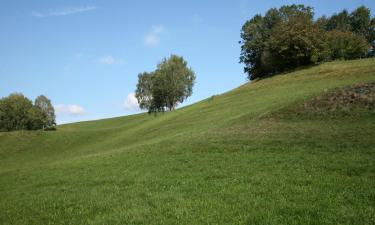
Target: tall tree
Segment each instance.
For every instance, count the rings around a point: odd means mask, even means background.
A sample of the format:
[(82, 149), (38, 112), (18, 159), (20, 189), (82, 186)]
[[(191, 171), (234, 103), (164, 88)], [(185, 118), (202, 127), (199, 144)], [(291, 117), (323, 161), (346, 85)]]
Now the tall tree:
[(55, 112), (54, 108), (51, 103), (50, 99), (43, 95), (40, 95), (35, 99), (34, 106), (41, 110), (43, 121), (43, 129), (49, 129), (53, 128), (56, 124), (55, 119)]
[(369, 9), (364, 6), (360, 6), (362, 7), (359, 7), (350, 14), (349, 21), (351, 27), (351, 31), (354, 33), (367, 39), (367, 40), (370, 44), (374, 40), (375, 36), (374, 32), (375, 32), (374, 28), (371, 25), (371, 14), (370, 9)]
[(328, 31), (335, 30), (343, 31), (343, 32), (352, 30), (351, 29), (350, 20), (350, 16), (348, 11), (346, 10), (344, 10), (340, 12), (340, 13), (332, 15), (329, 19), (327, 23), (327, 29)]
[(265, 58), (266, 41), (269, 37), (273, 24), (265, 25), (264, 18), (260, 15), (256, 15), (248, 21), (246, 21), (242, 28), (241, 35), (242, 41), (240, 41), (241, 47), (241, 51), (240, 62), (244, 64), (244, 72), (248, 74), (248, 79), (255, 79), (262, 76), (264, 74), (272, 73), (272, 67), (268, 67), (265, 65), (267, 61), (261, 59)]

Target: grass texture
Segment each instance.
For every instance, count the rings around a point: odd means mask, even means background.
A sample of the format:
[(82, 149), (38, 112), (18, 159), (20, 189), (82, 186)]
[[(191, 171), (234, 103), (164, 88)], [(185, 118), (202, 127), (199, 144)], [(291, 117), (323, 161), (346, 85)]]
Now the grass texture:
[(169, 113), (160, 114), (156, 117), (144, 114), (63, 125), (54, 132), (18, 132), (0, 133), (0, 224), (233, 224), (375, 224), (375, 110), (352, 110), (353, 114), (336, 114), (292, 113), (300, 106), (334, 90), (361, 83), (375, 82), (375, 59), (353, 61), (333, 62), (245, 84), (231, 91)]

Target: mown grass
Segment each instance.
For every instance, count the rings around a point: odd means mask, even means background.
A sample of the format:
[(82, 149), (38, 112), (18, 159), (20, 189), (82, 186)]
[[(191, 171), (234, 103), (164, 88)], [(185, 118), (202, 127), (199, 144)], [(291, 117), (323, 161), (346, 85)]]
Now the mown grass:
[(351, 116), (330, 116), (308, 117), (291, 115), (280, 117), (274, 114), (285, 112), (316, 96), (331, 90), (354, 84), (375, 81), (375, 59), (341, 62), (334, 62), (246, 84), (225, 94), (216, 96), (187, 107), (155, 117), (145, 114), (59, 126), (57, 132), (22, 132), (0, 133), (0, 224), (375, 224), (375, 112), (355, 113)]

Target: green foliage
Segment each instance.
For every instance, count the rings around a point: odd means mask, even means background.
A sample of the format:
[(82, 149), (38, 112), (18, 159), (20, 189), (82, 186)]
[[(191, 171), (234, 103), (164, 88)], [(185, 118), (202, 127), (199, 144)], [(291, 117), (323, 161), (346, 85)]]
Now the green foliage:
[(39, 96), (36, 100), (34, 106), (31, 101), (22, 94), (18, 93), (8, 95), (10, 96), (5, 97), (0, 100), (0, 131), (27, 130), (50, 129), (55, 126), (55, 119), (54, 110), (49, 99), (44, 96)]
[[(337, 43), (333, 44), (341, 47), (335, 50), (344, 52), (349, 50), (344, 48), (355, 48), (359, 49), (364, 47), (363, 41), (354, 35), (364, 38), (367, 43), (366, 55), (371, 56), (374, 54), (375, 38), (375, 17), (371, 18), (371, 13), (370, 9), (364, 6), (360, 6), (351, 13), (345, 10), (328, 18), (324, 16), (317, 20), (324, 29), (329, 32), (330, 40), (330, 45), (332, 45), (332, 35), (337, 33), (338, 37), (337, 38), (342, 40), (344, 35), (346, 40), (350, 39), (353, 40), (346, 44), (355, 44), (350, 46), (341, 45)], [(354, 54), (358, 56), (354, 58), (359, 58), (363, 57), (363, 54)], [(334, 59), (339, 58), (334, 55), (331, 55), (330, 59)], [(342, 31), (332, 33), (329, 31)], [(359, 43), (360, 47), (354, 46)], [(348, 59), (352, 59), (353, 57), (348, 57)], [(358, 52), (360, 50), (353, 50)], [(353, 33), (352, 36), (349, 32)]]
[(138, 82), (136, 88), (135, 95), (138, 101), (139, 105), (141, 109), (147, 109), (151, 108), (152, 100), (152, 79), (153, 75), (154, 74), (145, 72), (138, 75)]
[(247, 83), (231, 91), (154, 118), (145, 114), (61, 125), (56, 132), (22, 132), (0, 133), (0, 224), (30, 225), (39, 224), (123, 224), (151, 225), (158, 224), (293, 224), (372, 224), (375, 219), (374, 209), (375, 185), (375, 113), (331, 118), (311, 118), (291, 116), (286, 118), (266, 117), (274, 112), (286, 111), (315, 97), (352, 84), (375, 81), (375, 59), (336, 61), (297, 71), (287, 75)]
[(346, 10), (344, 10), (340, 12), (340, 13), (332, 15), (328, 20), (326, 25), (326, 29), (329, 31), (334, 30), (347, 31), (351, 31), (350, 16), (348, 11)]
[(171, 57), (162, 61), (162, 62), (158, 64), (157, 68), (154, 72), (150, 73), (145, 72), (138, 75), (138, 81), (135, 95), (139, 103), (141, 109), (146, 109), (150, 112), (162, 112), (167, 109), (170, 111), (176, 107), (178, 103), (182, 103), (187, 97), (191, 96), (195, 79), (195, 75), (191, 68), (188, 68), (187, 63), (183, 58), (172, 54)]
[(42, 115), (42, 127), (45, 129), (49, 129), (53, 128), (56, 124), (55, 119), (55, 112), (50, 100), (45, 96), (44, 95), (40, 95), (35, 99), (34, 106), (40, 110)]
[(257, 15), (245, 23), (241, 33), (242, 41), (240, 62), (245, 63), (245, 70), (248, 74), (250, 80), (278, 73), (301, 66), (314, 63), (323, 58), (325, 45), (324, 40), (324, 36), (319, 28), (313, 21), (313, 13), (312, 8), (301, 5), (292, 5), (290, 6), (284, 6), (278, 9), (270, 9), (264, 17)]
[[(359, 7), (351, 13), (345, 10), (330, 17), (323, 16), (314, 21), (312, 8), (301, 5), (291, 5), (289, 6), (284, 6), (278, 9), (273, 8), (268, 11), (265, 16), (257, 15), (245, 23), (242, 28), (241, 35), (242, 41), (240, 62), (245, 64), (244, 71), (247, 73), (250, 80), (265, 77), (302, 66), (309, 65), (324, 61), (338, 59), (351, 59), (362, 58), (372, 54), (375, 44), (375, 20), (371, 16), (370, 10), (363, 6)], [(336, 39), (333, 35), (337, 35)]]
[(182, 103), (188, 97), (192, 95), (193, 90), (192, 90), (194, 83), (195, 79), (195, 75), (191, 68), (188, 68), (187, 63), (183, 58), (175, 55), (173, 55), (168, 59), (164, 59), (158, 66), (155, 72), (155, 78), (161, 83), (156, 82), (156, 86), (161, 87), (161, 95), (165, 100), (165, 105), (170, 111), (176, 107), (178, 103)]
[(23, 95), (19, 93), (15, 93), (9, 95), (9, 96), (0, 100), (0, 129), (6, 131), (31, 129), (32, 127), (31, 119), (28, 112), (32, 111), (33, 106), (32, 102)]
[[(281, 72), (287, 70), (306, 65), (313, 64), (325, 58), (325, 50), (326, 46), (324, 33), (314, 24), (310, 17), (306, 17), (306, 15), (303, 15), (290, 18), (286, 22), (280, 23), (275, 27), (275, 30), (267, 43), (268, 55), (272, 56), (271, 63), (269, 66), (275, 68), (275, 73)], [(269, 61), (266, 57), (264, 61)]]
[(375, 27), (372, 27), (371, 22), (371, 14), (370, 9), (367, 8), (363, 6), (362, 6), (360, 7), (359, 7), (351, 13), (350, 18), (350, 23), (351, 31), (356, 34), (367, 39), (368, 43), (374, 42), (375, 38)]
[(327, 41), (330, 53), (330, 59), (334, 60), (337, 59), (344, 59), (348, 60), (352, 59), (363, 58), (367, 55), (369, 48), (369, 44), (364, 37), (355, 34), (351, 32), (345, 31), (334, 30), (327, 33)]

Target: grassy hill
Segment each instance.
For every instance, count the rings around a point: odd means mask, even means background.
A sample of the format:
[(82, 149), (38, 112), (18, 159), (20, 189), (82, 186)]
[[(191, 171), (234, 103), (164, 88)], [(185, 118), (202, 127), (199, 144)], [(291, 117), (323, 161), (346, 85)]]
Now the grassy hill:
[(375, 224), (375, 112), (371, 110), (355, 110), (349, 114), (332, 112), (325, 114), (293, 114), (294, 110), (315, 97), (354, 84), (375, 81), (375, 59), (367, 59), (344, 62), (333, 62), (246, 84), (231, 91), (169, 113), (161, 114), (156, 117), (145, 114), (63, 125), (55, 132), (22, 132), (0, 133), (0, 224), (327, 224)]

